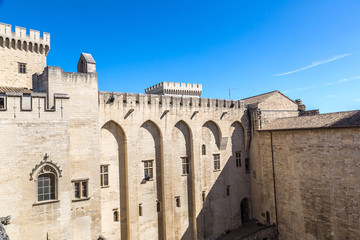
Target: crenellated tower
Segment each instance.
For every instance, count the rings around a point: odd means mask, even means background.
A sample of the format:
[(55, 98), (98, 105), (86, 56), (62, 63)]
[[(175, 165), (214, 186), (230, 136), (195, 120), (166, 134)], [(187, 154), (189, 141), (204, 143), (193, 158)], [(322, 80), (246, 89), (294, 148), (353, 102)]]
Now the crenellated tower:
[(200, 84), (181, 83), (175, 82), (162, 82), (158, 84), (157, 84), (146, 89), (145, 88), (145, 93), (148, 94), (167, 95), (174, 96), (193, 97), (200, 97), (202, 93), (202, 85)]
[(39, 31), (30, 29), (28, 34), (26, 28), (15, 26), (15, 31), (12, 31), (12, 26), (8, 24), (0, 23), (0, 63), (1, 61), (0, 70), (0, 86), (28, 88), (32, 88), (32, 78), (33, 74), (42, 72), (46, 66), (46, 58), (50, 48), (50, 34), (45, 32), (41, 35)]

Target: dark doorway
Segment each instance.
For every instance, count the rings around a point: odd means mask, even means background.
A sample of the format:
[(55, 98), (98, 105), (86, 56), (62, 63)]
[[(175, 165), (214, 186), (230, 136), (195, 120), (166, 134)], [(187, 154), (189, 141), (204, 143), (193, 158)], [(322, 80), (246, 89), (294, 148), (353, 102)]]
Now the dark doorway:
[(268, 211), (266, 213), (266, 219), (267, 225), (270, 225), (270, 215)]
[(241, 217), (242, 223), (250, 221), (249, 220), (249, 202), (247, 198), (244, 198), (241, 202)]

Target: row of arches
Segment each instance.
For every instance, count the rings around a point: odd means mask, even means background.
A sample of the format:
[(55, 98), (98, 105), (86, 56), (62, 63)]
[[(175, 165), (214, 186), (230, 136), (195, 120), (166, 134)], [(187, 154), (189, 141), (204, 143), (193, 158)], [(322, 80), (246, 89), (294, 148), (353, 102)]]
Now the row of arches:
[[(129, 194), (133, 200), (135, 194), (138, 201), (135, 206), (141, 206), (141, 215), (139, 215), (139, 239), (145, 239), (149, 235), (156, 239), (166, 239), (166, 218), (164, 209), (170, 209), (164, 204), (171, 202), (173, 209), (170, 213), (172, 218), (171, 226), (175, 239), (192, 239), (196, 237), (197, 231), (197, 224), (195, 212), (195, 195), (200, 194), (195, 192), (194, 181), (194, 164), (208, 164), (199, 168), (206, 169), (212, 166), (214, 153), (220, 155), (222, 133), (219, 126), (214, 121), (208, 121), (202, 126), (200, 150), (202, 146), (206, 146), (208, 153), (206, 159), (202, 156), (198, 159), (194, 159), (194, 146), (192, 129), (185, 121), (179, 121), (173, 127), (171, 133), (171, 141), (164, 143), (161, 128), (155, 123), (149, 120), (140, 125), (135, 141), (129, 141), (124, 129), (114, 121), (110, 121), (103, 125), (100, 132), (100, 158), (101, 164), (109, 164), (119, 171), (115, 179), (114, 193), (120, 195), (110, 204), (106, 199), (110, 199), (104, 194), (104, 205), (109, 204), (108, 210), (115, 206), (111, 204), (120, 204), (120, 222), (118, 230), (122, 239), (128, 235), (129, 221)], [(231, 129), (238, 129), (241, 133), (233, 134), (233, 139), (241, 135), (245, 139), (243, 128), (240, 122), (235, 122), (231, 125)], [(103, 225), (104, 236), (109, 232), (113, 232), (117, 229), (110, 229), (105, 221)], [(138, 183), (135, 191), (128, 190), (128, 181)], [(128, 142), (132, 143), (131, 148), (137, 147), (135, 153), (132, 149), (132, 155), (128, 158)], [(164, 195), (165, 184), (174, 196)], [(127, 168), (131, 162), (131, 170)], [(206, 174), (214, 174), (213, 170)], [(129, 170), (132, 174), (128, 179)], [(170, 173), (171, 181), (167, 180)], [(163, 149), (171, 152), (164, 153)], [(167, 159), (163, 160), (166, 154)], [(163, 144), (167, 145), (165, 149)], [(132, 145), (136, 142), (136, 146)]]
[(11, 49), (19, 50), (27, 52), (32, 52), (36, 53), (43, 54), (47, 55), (50, 49), (49, 45), (45, 45), (36, 43), (28, 42), (19, 40), (0, 37), (0, 47)]

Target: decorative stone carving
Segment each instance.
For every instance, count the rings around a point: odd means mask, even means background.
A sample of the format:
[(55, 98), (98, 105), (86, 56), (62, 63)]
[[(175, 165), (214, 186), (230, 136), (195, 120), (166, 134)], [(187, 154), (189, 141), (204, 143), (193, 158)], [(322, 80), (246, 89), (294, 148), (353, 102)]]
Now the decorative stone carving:
[(39, 174), (48, 173), (52, 173), (58, 176), (58, 177), (62, 177), (62, 169), (55, 163), (53, 163), (50, 159), (50, 161), (48, 160), (49, 158), (48, 154), (46, 153), (43, 158), (43, 161), (42, 161), (33, 168), (30, 174), (30, 181), (37, 177)]
[(6, 217), (0, 217), (0, 240), (10, 240), (9, 236), (7, 234), (3, 225), (7, 225), (10, 224), (11, 220), (11, 216), (10, 215)]

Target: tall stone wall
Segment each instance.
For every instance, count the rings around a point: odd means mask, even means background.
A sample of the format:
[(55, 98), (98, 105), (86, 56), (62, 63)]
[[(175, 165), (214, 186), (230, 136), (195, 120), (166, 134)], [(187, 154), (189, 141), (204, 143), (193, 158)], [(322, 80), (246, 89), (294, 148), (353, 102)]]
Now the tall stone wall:
[[(101, 197), (100, 186), (99, 135), (98, 94), (98, 86), (97, 73), (76, 73), (64, 72), (59, 68), (49, 67), (44, 71), (47, 71), (48, 90), (49, 100), (53, 99), (52, 95), (58, 92), (67, 92), (70, 98), (69, 105), (69, 131), (70, 143), (69, 147), (71, 174), (71, 181), (70, 185), (74, 190), (74, 181), (83, 180), (87, 180), (88, 192), (89, 199), (85, 199), (79, 202), (74, 196), (74, 192), (72, 192), (71, 215), (71, 223), (73, 239), (96, 239), (101, 233)], [(50, 107), (53, 105), (50, 100)]]
[[(276, 192), (279, 235), (279, 239), (358, 239), (360, 235), (360, 210), (359, 206), (360, 192), (357, 187), (360, 183), (360, 152), (359, 148), (360, 136), (360, 128), (340, 128), (338, 129), (326, 129), (279, 131), (272, 131), (272, 139)], [(273, 203), (273, 194), (271, 190), (272, 178), (271, 136), (269, 132), (261, 132), (258, 137), (259, 153), (256, 160), (258, 172), (257, 176), (262, 175), (261, 180), (258, 176), (254, 183), (257, 187), (258, 194), (252, 194), (262, 212), (267, 207), (262, 201), (270, 200), (270, 207), (275, 207)]]
[[(7, 95), (8, 109), (0, 112), (0, 140), (2, 145), (0, 153), (1, 164), (0, 173), (1, 186), (0, 191), (1, 197), (0, 212), (5, 215), (12, 215), (12, 223), (5, 227), (11, 239), (46, 239), (47, 235), (51, 239), (72, 239), (72, 233), (69, 224), (71, 213), (71, 204), (72, 188), (69, 183), (71, 179), (71, 169), (69, 163), (70, 159), (69, 108), (68, 99), (56, 99), (56, 108), (52, 111), (45, 111), (45, 98), (39, 94), (31, 94), (32, 110), (21, 111), (21, 96)], [(37, 176), (42, 167), (49, 165), (58, 170), (57, 175), (57, 200), (50, 202), (38, 202), (37, 189)]]
[[(7, 109), (0, 111), (1, 135), (4, 147), (0, 152), (3, 165), (0, 182), (7, 183), (1, 190), (4, 196), (12, 196), (2, 202), (1, 207), (3, 212), (13, 216), (13, 224), (9, 225), (9, 233), (11, 238), (18, 239), (36, 239), (49, 237), (51, 239), (97, 239), (101, 233), (101, 212), (99, 144), (98, 105), (97, 73), (70, 73), (64, 72), (59, 68), (47, 67), (42, 75), (34, 76), (39, 86), (43, 86), (46, 92), (34, 92), (30, 96), (19, 93), (6, 93)], [(57, 174), (56, 189), (56, 198), (52, 201), (37, 201), (37, 174), (48, 161), (53, 161), (56, 165)], [(87, 196), (79, 199), (75, 196), (75, 184), (78, 180), (87, 182)]]
[[(213, 99), (187, 98), (164, 96), (99, 92), (99, 112), (101, 135), (100, 142), (102, 158), (101, 164), (110, 164), (110, 187), (100, 189), (103, 197), (112, 193), (116, 194), (116, 188), (120, 185), (118, 196), (107, 199), (102, 198), (103, 225), (114, 224), (103, 229), (103, 236), (112, 239), (116, 239), (115, 229), (127, 228), (127, 237), (131, 239), (144, 239), (144, 232), (157, 239), (214, 239), (227, 231), (241, 226), (240, 201), (245, 198), (251, 200), (249, 177), (245, 170), (244, 161), (248, 155), (246, 147), (247, 119), (244, 106), (238, 101), (233, 102)], [(112, 218), (112, 209), (120, 209), (126, 211), (123, 215), (126, 222), (115, 223), (107, 221)], [(144, 180), (144, 160), (153, 160), (153, 179)], [(243, 166), (236, 168), (235, 151), (242, 151)], [(183, 172), (183, 157), (189, 158), (190, 173)], [(220, 154), (220, 170), (214, 170), (214, 154)], [(125, 172), (119, 175), (116, 168), (121, 164), (125, 166)], [(117, 134), (108, 134), (110, 125), (117, 130)], [(206, 153), (202, 155), (202, 145), (206, 145)], [(128, 178), (118, 182), (123, 174)], [(205, 221), (209, 216), (214, 221)], [(120, 200), (125, 196), (125, 201)]]

